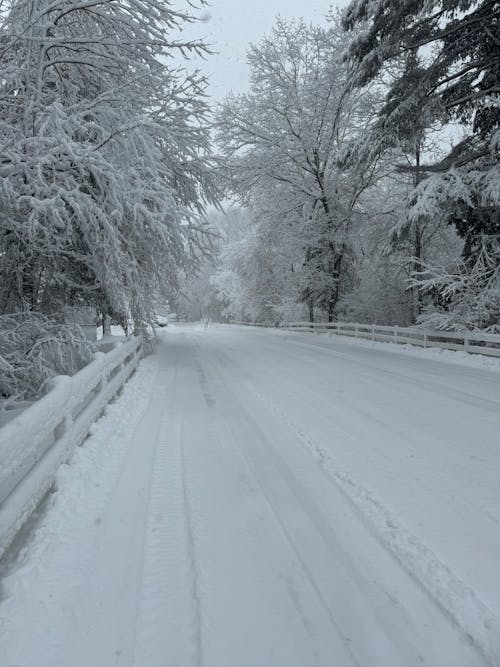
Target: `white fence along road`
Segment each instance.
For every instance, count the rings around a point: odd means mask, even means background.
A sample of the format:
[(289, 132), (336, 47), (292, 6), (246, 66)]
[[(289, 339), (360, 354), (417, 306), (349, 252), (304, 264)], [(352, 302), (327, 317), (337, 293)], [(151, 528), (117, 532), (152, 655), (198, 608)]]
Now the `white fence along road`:
[[(392, 342), (398, 344), (409, 344), (425, 348), (435, 347), (443, 349), (458, 351), (500, 358), (500, 335), (474, 332), (458, 333), (445, 331), (429, 330), (413, 327), (386, 326), (370, 324), (343, 322), (318, 322), (314, 323), (304, 322), (293, 322), (279, 325), (281, 329), (300, 331), (332, 332), (338, 335), (365, 339), (382, 342)], [(238, 325), (273, 328), (271, 323), (233, 322)]]
[(124, 343), (118, 343), (109, 353), (97, 352), (93, 361), (73, 376), (59, 376), (53, 379), (50, 391), (19, 414), (0, 429), (0, 557), (54, 481), (55, 474), (61, 463), (69, 459), (76, 446), (80, 445), (88, 433), (90, 427), (100, 415), (107, 404), (123, 386), (137, 366), (142, 350), (141, 339), (135, 338)]

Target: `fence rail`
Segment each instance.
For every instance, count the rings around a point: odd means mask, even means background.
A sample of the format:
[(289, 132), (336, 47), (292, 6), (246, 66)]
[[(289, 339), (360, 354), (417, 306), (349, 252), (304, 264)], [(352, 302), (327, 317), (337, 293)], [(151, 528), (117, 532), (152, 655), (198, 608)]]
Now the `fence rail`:
[(136, 368), (142, 353), (142, 343), (139, 337), (117, 345), (109, 352), (97, 352), (92, 362), (73, 376), (59, 376), (53, 379), (48, 393), (31, 405), (0, 429), (0, 558), (19, 530), (54, 482), (56, 472), (60, 465), (70, 459), (75, 448), (83, 442), (92, 424), (100, 415), (109, 401), (116, 395)]
[[(445, 331), (429, 330), (413, 327), (386, 326), (345, 322), (319, 323), (295, 322), (279, 325), (279, 328), (295, 331), (311, 331), (322, 332), (329, 331), (336, 334), (375, 341), (409, 344), (426, 348), (434, 347), (500, 358), (500, 335), (474, 332), (458, 333)], [(247, 326), (276, 327), (271, 323), (234, 322), (234, 324)]]

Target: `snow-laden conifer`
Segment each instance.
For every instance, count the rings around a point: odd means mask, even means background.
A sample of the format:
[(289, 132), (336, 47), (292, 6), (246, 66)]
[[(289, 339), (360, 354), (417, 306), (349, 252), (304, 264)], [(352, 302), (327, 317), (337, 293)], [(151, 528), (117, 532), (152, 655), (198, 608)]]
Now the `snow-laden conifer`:
[[(500, 119), (500, 14), (497, 0), (432, 0), (406, 0), (397, 4), (386, 0), (354, 0), (344, 16), (344, 24), (349, 30), (361, 24), (364, 28), (353, 36), (347, 55), (358, 64), (357, 84), (364, 85), (383, 72), (389, 85), (385, 104), (380, 111), (377, 125), (382, 144), (393, 145), (394, 141), (419, 142), (431, 126), (447, 132), (434, 158), (430, 156), (411, 166), (409, 171), (417, 175), (415, 192), (411, 195), (406, 227), (417, 227), (425, 220), (452, 225), (464, 242), (462, 262), (449, 265), (449, 273), (442, 268), (427, 266), (428, 278), (422, 281), (420, 265), (414, 266), (420, 277), (415, 284), (432, 287), (440, 310), (439, 324), (445, 326), (448, 312), (450, 326), (490, 327), (498, 320), (497, 297), (491, 297), (497, 288), (491, 278), (491, 262), (498, 262), (500, 237), (499, 135)], [(464, 307), (466, 295), (471, 299), (469, 306), (471, 313), (481, 303), (477, 316), (466, 315)]]

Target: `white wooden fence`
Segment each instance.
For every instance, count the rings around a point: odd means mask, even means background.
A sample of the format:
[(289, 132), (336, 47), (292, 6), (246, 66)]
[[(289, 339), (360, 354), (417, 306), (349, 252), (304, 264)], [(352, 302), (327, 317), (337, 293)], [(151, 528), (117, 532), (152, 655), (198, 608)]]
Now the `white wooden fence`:
[[(458, 333), (445, 331), (427, 330), (415, 327), (385, 326), (345, 322), (319, 323), (297, 322), (279, 325), (282, 329), (297, 331), (311, 331), (322, 332), (329, 331), (338, 335), (348, 336), (376, 341), (391, 342), (399, 344), (410, 344), (426, 348), (432, 347), (491, 356), (500, 358), (500, 335), (481, 333)], [(271, 323), (233, 322), (235, 324), (250, 326), (273, 327)]]
[(56, 472), (60, 465), (70, 459), (75, 448), (83, 442), (92, 424), (100, 415), (109, 401), (118, 393), (135, 369), (142, 354), (142, 343), (139, 337), (116, 345), (110, 352), (97, 352), (93, 361), (73, 376), (59, 376), (53, 379), (49, 392), (10, 421), (0, 429), (0, 558), (11, 543), (19, 530), (54, 482)]

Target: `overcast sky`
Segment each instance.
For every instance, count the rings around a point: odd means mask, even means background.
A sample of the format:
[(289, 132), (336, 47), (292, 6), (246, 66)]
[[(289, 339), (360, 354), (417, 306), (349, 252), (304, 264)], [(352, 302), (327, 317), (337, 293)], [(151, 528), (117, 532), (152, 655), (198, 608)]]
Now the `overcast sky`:
[(302, 17), (308, 22), (321, 23), (331, 6), (341, 7), (347, 4), (346, 0), (212, 0), (211, 5), (206, 11), (207, 21), (190, 27), (183, 36), (202, 37), (218, 52), (200, 66), (209, 76), (211, 81), (210, 92), (216, 99), (222, 99), (229, 91), (244, 92), (248, 85), (246, 58), (247, 44), (259, 41), (263, 35), (268, 34), (277, 14), (285, 18)]

